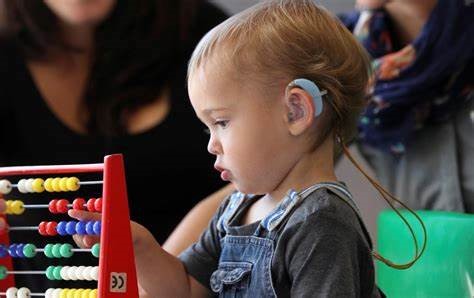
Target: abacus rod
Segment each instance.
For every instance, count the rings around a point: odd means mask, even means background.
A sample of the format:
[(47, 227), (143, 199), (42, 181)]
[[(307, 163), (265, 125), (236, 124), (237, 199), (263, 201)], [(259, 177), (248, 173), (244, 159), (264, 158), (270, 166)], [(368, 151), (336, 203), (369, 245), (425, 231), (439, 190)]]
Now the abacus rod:
[[(38, 204), (34, 205), (23, 205), (24, 208), (36, 209), (36, 208), (40, 209), (38, 208), (49, 208), (49, 205), (45, 204)], [(68, 206), (69, 208), (69, 205)]]
[(38, 227), (37, 226), (33, 227), (29, 226), (31, 227), (24, 226), (26, 227), (9, 227), (8, 229), (11, 231), (18, 230), (16, 231), (29, 230), (38, 230)]
[(18, 274), (16, 275), (25, 274), (46, 274), (46, 271), (30, 271), (26, 270), (24, 271), (6, 271), (7, 274)]
[(102, 181), (82, 181), (81, 183), (81, 181), (77, 183), (80, 185), (92, 185), (101, 184), (104, 182)]

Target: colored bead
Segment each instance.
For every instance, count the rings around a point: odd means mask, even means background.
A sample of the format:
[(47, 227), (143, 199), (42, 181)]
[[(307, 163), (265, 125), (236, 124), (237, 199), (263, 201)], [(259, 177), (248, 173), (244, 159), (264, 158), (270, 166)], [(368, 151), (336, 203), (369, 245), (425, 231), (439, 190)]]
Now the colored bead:
[(53, 298), (53, 294), (54, 288), (48, 288), (45, 292), (45, 298)]
[(68, 191), (67, 184), (67, 182), (68, 178), (66, 177), (62, 177), (64, 178), (60, 178), (59, 186), (60, 186), (61, 191), (65, 192)]
[(53, 221), (46, 223), (46, 231), (47, 235), (52, 236), (54, 236), (58, 234), (57, 229), (57, 223)]
[(15, 287), (11, 287), (7, 289), (6, 294), (6, 298), (17, 298), (18, 289)]
[(60, 248), (61, 250), (61, 244), (57, 243), (55, 244), (53, 244), (52, 251), (52, 255), (56, 258), (61, 258), (61, 253)]
[(68, 235), (74, 235), (76, 232), (76, 221), (69, 221), (66, 225), (66, 231)]
[(69, 289), (62, 289), (60, 293), (59, 298), (67, 298), (67, 294), (69, 291)]
[(78, 221), (80, 222), (77, 222), (76, 227), (76, 233), (80, 235), (84, 235), (88, 234), (86, 232), (86, 222), (82, 221)]
[(2, 280), (6, 278), (7, 274), (7, 268), (4, 266), (0, 266), (0, 280)]
[(19, 200), (16, 200), (12, 202), (10, 208), (11, 208), (11, 212), (16, 215), (21, 215), (24, 211), (24, 206), (23, 202)]
[(17, 244), (11, 244), (9, 247), (9, 253), (12, 258), (14, 258), (18, 257), (16, 247), (17, 249)]
[(28, 288), (24, 287), (23, 287), (19, 289), (17, 293), (17, 297), (20, 298), (27, 298), (31, 297), (31, 292)]
[(10, 193), (12, 189), (11, 182), (7, 180), (3, 179), (4, 180), (0, 180), (0, 193), (4, 194), (8, 194)]
[(54, 214), (58, 213), (57, 208), (57, 204), (58, 200), (56, 199), (54, 199), (50, 201), (48, 205), (48, 208), (51, 213)]
[(8, 214), (12, 214), (11, 208), (12, 200), (7, 200), (6, 203), (6, 208), (5, 213)]
[(91, 249), (91, 252), (94, 257), (98, 258), (100, 254), (100, 245), (101, 244), (97, 243), (93, 245)]
[(77, 191), (80, 187), (80, 183), (79, 185), (80, 180), (76, 177), (71, 177), (67, 179), (67, 189), (70, 191)]
[(68, 207), (69, 201), (65, 199), (61, 199), (59, 200), (58, 201), (56, 207), (58, 213), (66, 213), (68, 211)]
[(54, 275), (54, 271), (55, 267), (53, 266), (48, 266), (45, 273), (46, 277), (50, 280), (54, 280), (56, 279)]
[(101, 221), (95, 221), (93, 226), (93, 230), (95, 235), (100, 235), (101, 231)]
[(94, 203), (94, 207), (97, 212), (101, 212), (102, 210), (102, 198), (98, 198)]
[(64, 244), (62, 244), (60, 250), (61, 256), (65, 258), (69, 258), (75, 253), (72, 250), (72, 245), (68, 243)]
[(53, 192), (54, 190), (52, 186), (52, 184), (53, 178), (47, 178), (44, 183), (44, 187), (47, 192)]
[(94, 231), (93, 227), (94, 225), (94, 221), (87, 221), (86, 224), (86, 231), (87, 235), (94, 235)]
[(82, 294), (81, 298), (90, 298), (90, 296), (89, 296), (92, 290), (90, 289), (85, 289), (82, 293)]
[(76, 294), (77, 289), (71, 289), (67, 294), (67, 298), (74, 298), (75, 296), (75, 292)]
[(90, 293), (88, 298), (97, 298), (97, 289), (93, 289)]
[(86, 209), (84, 205), (86, 204), (86, 203), (85, 199), (81, 198), (76, 198), (73, 202), (73, 209), (76, 210), (84, 210)]
[(70, 280), (69, 275), (68, 276), (67, 272), (70, 267), (71, 266), (63, 266), (61, 269), (60, 273), (61, 275), (61, 279), (64, 280)]
[(23, 251), (24, 256), (28, 258), (33, 258), (36, 254), (36, 246), (33, 244), (29, 243), (24, 246)]
[(61, 280), (61, 272), (62, 266), (54, 266), (53, 271), (53, 273), (55, 280)]
[(18, 244), (16, 248), (16, 254), (19, 258), (23, 258), (25, 257), (23, 253), (23, 249), (25, 245), (23, 244)]
[(94, 198), (90, 198), (87, 202), (87, 210), (91, 212), (95, 212), (96, 211), (95, 209), (95, 205), (94, 207), (96, 199)]
[(52, 187), (54, 192), (61, 192), (60, 183), (59, 185), (61, 178), (57, 177), (55, 177), (54, 179), (53, 177), (52, 183)]
[(60, 294), (62, 290), (61, 288), (57, 288), (53, 290), (52, 294), (52, 298), (60, 298)]
[(72, 298), (81, 298), (82, 296), (82, 292), (83, 294), (84, 289), (76, 289), (75, 294), (74, 292), (74, 297)]
[(47, 236), (48, 235), (46, 231), (46, 227), (47, 223), (46, 221), (42, 221), (38, 226), (38, 230), (40, 234), (40, 235), (45, 236)]
[(25, 187), (25, 185), (26, 179), (20, 179), (17, 184), (18, 191), (21, 193), (27, 193), (27, 191)]
[(98, 280), (99, 278), (99, 268), (98, 266), (94, 266), (93, 268), (92, 266), (91, 275), (92, 279), (94, 280)]
[(38, 193), (42, 193), (45, 189), (44, 188), (44, 180), (40, 178), (35, 178), (32, 184), (32, 188), (34, 192)]
[(82, 272), (82, 276), (81, 276), (83, 280), (89, 280), (87, 281), (93, 280), (91, 272), (92, 270), (92, 266), (86, 266)]
[(66, 226), (67, 222), (65, 221), (60, 221), (57, 226), (57, 231), (59, 235), (63, 236), (67, 235), (66, 228)]
[(53, 244), (47, 244), (44, 248), (44, 252), (45, 256), (49, 258), (53, 258), (54, 256), (52, 250), (53, 248)]
[(8, 255), (9, 255), (8, 250), (5, 245), (0, 245), (0, 258), (2, 258)]

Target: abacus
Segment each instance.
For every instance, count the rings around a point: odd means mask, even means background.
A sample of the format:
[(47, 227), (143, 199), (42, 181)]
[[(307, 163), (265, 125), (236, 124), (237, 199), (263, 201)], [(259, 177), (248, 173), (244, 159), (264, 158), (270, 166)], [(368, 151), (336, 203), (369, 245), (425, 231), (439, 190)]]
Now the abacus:
[[(44, 221), (34, 226), (7, 227), (0, 239), (0, 296), (24, 298), (34, 296), (52, 298), (91, 298), (138, 297), (138, 288), (134, 258), (123, 159), (122, 154), (106, 155), (103, 163), (95, 164), (43, 166), (8, 167), (0, 168), (0, 193), (7, 194), (15, 187), (21, 193), (31, 193), (77, 191), (82, 185), (95, 184), (102, 184), (102, 198), (85, 200), (78, 198), (71, 203), (65, 199), (53, 200), (46, 204), (24, 204), (19, 200), (7, 200), (7, 214), (21, 215), (28, 208), (46, 208), (53, 214), (64, 213), (71, 208), (92, 211), (101, 213), (101, 221), (62, 221), (58, 223), (53, 221)], [(36, 230), (43, 236), (62, 235), (100, 235), (100, 243), (89, 249), (75, 248), (70, 244), (48, 244), (43, 247), (36, 247), (33, 243), (23, 244), (10, 244), (9, 232)], [(49, 258), (69, 257), (76, 253), (90, 253), (99, 259), (99, 266), (51, 266), (34, 271), (18, 272), (13, 269), (12, 257), (34, 258), (37, 253), (43, 253)], [(13, 274), (30, 274), (40, 275), (51, 280), (97, 280), (97, 289), (74, 289), (50, 288), (41, 293), (33, 293), (26, 287), (15, 288)], [(81, 181), (76, 177), (39, 178), (21, 179), (15, 184), (4, 178), (10, 176), (33, 175), (63, 175), (75, 173), (102, 173), (103, 181)]]

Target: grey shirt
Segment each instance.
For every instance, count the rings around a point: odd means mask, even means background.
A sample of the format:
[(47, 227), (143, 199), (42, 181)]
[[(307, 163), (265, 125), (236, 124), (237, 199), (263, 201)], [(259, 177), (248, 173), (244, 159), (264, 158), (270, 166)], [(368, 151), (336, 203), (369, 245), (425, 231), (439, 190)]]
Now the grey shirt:
[[(273, 283), (277, 297), (379, 297), (379, 293), (374, 280), (374, 268), (371, 252), (371, 243), (354, 210), (344, 201), (329, 189), (321, 188), (308, 195), (298, 207), (294, 209), (287, 222), (279, 229), (271, 269)], [(217, 270), (221, 248), (220, 241), (224, 235), (217, 228), (217, 223), (229, 202), (229, 197), (222, 204), (212, 219), (207, 230), (202, 234), (198, 242), (192, 245), (179, 256), (187, 272), (203, 285), (210, 289), (209, 280), (213, 272)], [(261, 221), (247, 225), (239, 226), (242, 218), (249, 206), (260, 198), (254, 197), (244, 202), (229, 223), (231, 227), (238, 226), (237, 233), (241, 236), (252, 235)]]

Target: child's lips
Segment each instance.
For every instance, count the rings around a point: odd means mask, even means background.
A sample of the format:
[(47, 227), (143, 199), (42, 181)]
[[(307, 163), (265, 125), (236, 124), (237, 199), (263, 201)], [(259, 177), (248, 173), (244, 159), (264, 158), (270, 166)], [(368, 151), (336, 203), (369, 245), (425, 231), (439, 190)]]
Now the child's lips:
[(230, 171), (217, 165), (214, 165), (215, 169), (220, 172), (221, 179), (225, 181), (230, 181)]

